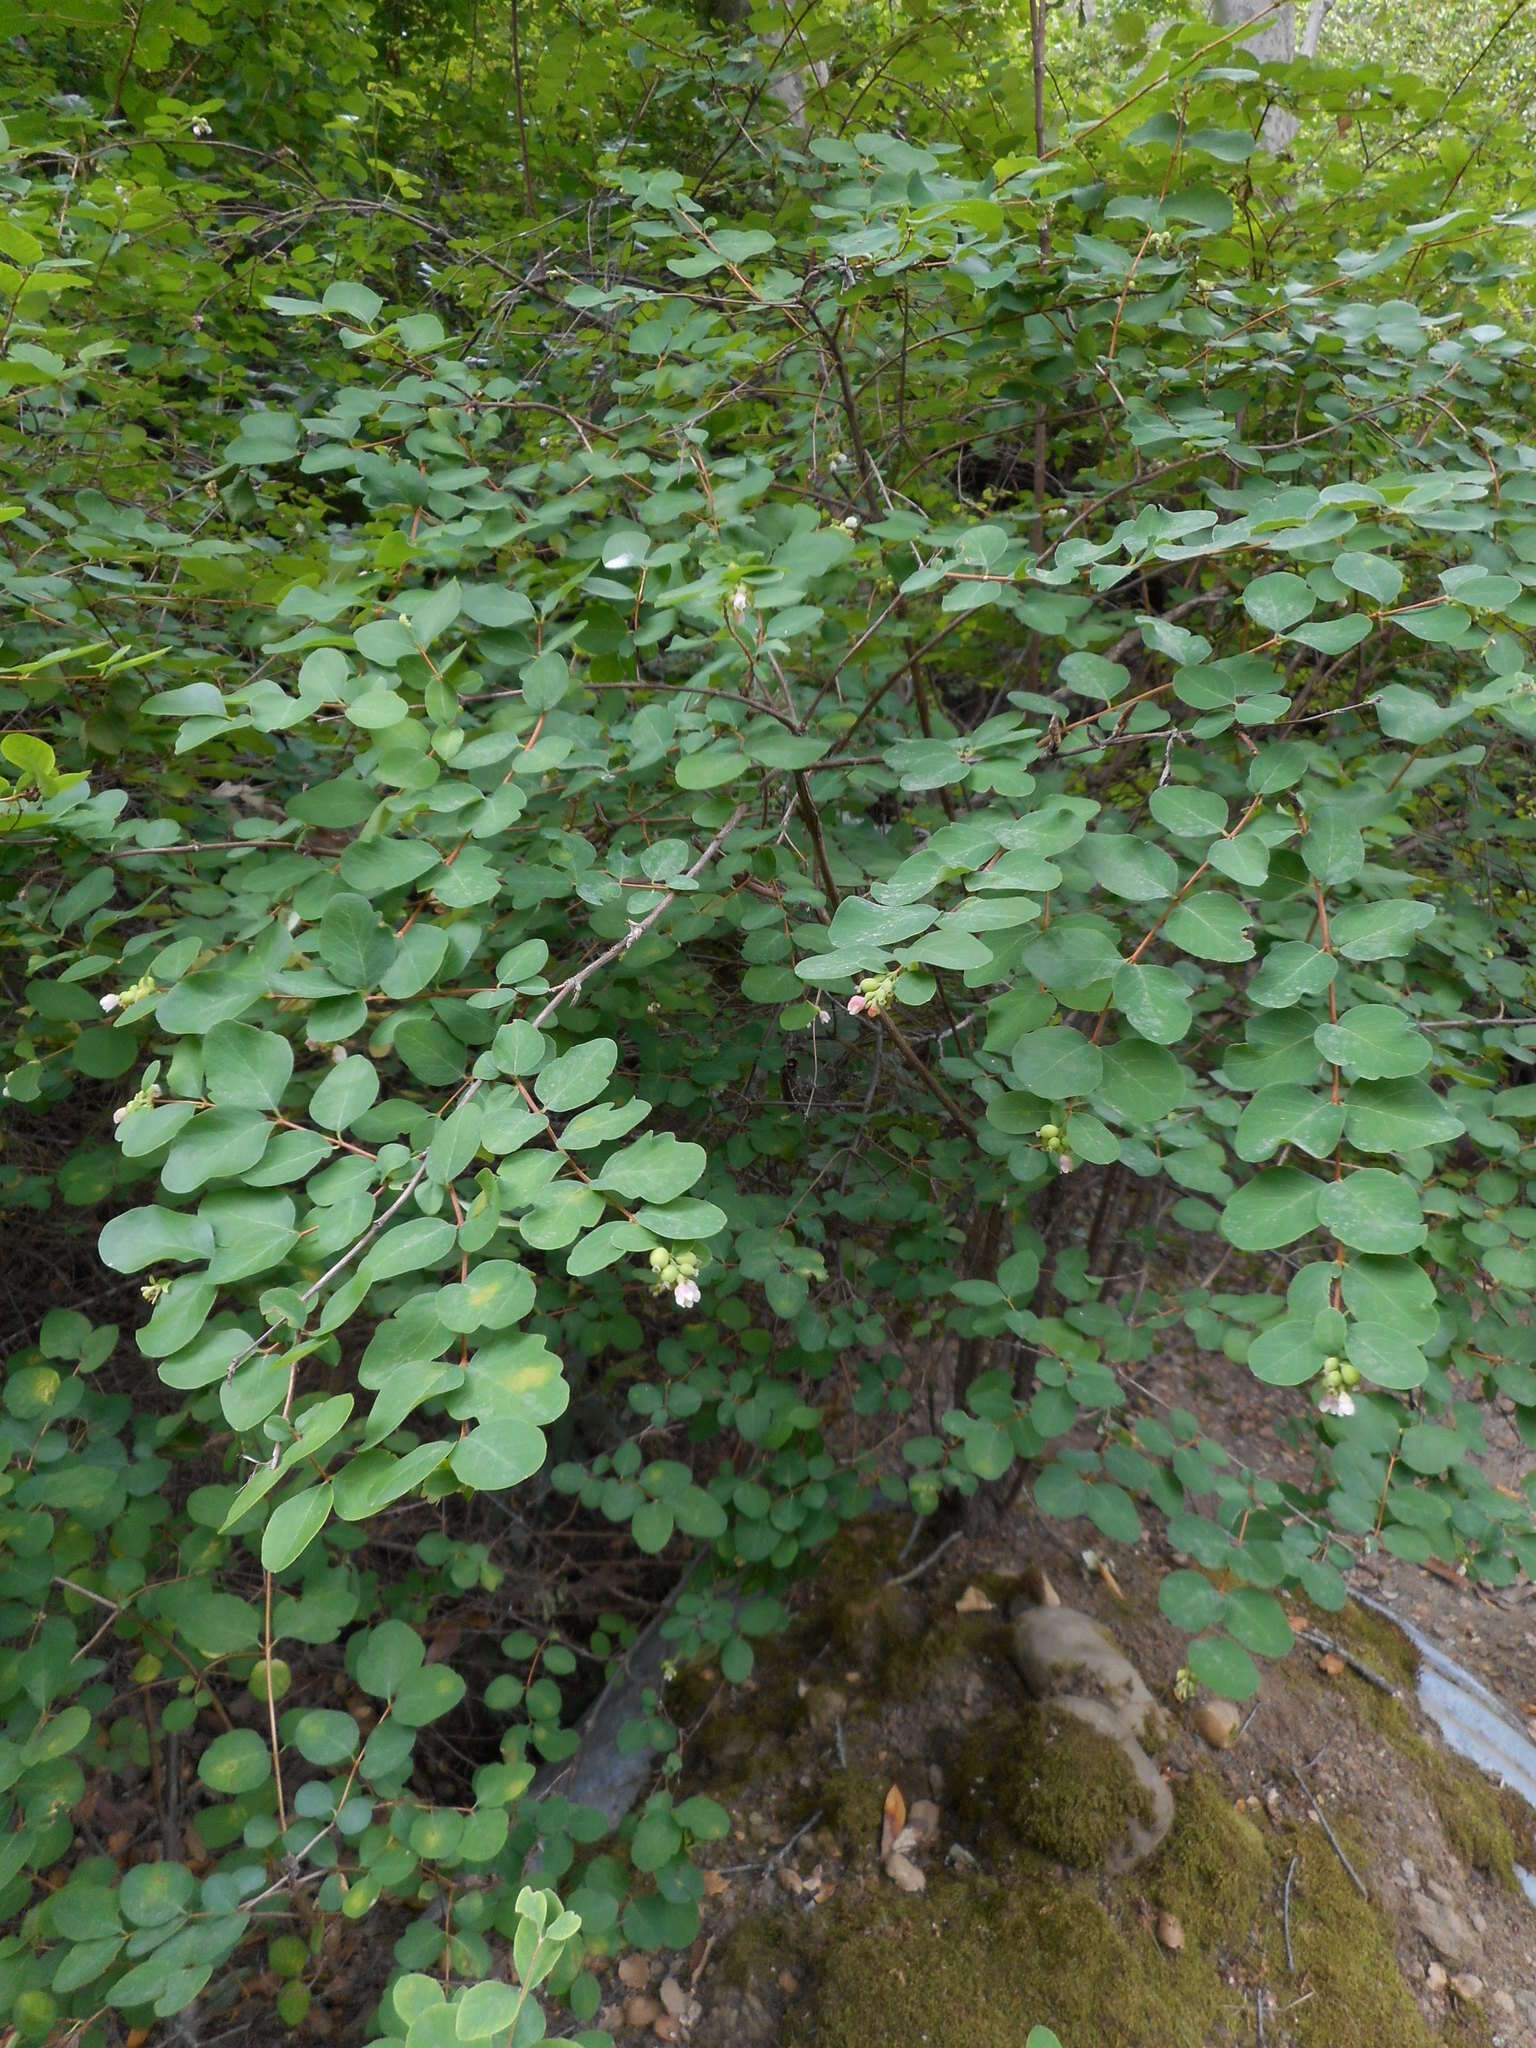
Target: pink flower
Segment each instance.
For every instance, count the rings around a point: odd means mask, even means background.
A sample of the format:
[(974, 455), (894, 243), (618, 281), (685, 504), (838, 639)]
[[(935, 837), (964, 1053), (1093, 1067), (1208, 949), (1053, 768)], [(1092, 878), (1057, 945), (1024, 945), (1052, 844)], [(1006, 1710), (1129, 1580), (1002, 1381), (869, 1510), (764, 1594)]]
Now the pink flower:
[(701, 1299), (701, 1291), (697, 1282), (691, 1279), (685, 1279), (678, 1284), (674, 1291), (674, 1301), (679, 1308), (687, 1309), (697, 1306)]
[(1354, 1400), (1349, 1393), (1342, 1390), (1323, 1394), (1319, 1404), (1322, 1413), (1345, 1418), (1354, 1414), (1355, 1408)]
[(865, 1012), (868, 1007), (868, 1002), (866, 997), (861, 994), (850, 998), (847, 1004), (848, 1014), (857, 1016)]

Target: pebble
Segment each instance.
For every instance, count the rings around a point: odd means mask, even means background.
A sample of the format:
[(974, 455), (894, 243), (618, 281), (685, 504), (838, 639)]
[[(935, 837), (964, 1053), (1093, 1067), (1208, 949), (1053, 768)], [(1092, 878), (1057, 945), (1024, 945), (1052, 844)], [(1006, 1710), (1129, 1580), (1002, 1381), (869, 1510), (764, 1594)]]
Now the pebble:
[(662, 2014), (662, 2008), (658, 2000), (648, 1994), (638, 1992), (624, 2002), (625, 2023), (633, 2027), (650, 2027)]
[(1241, 1725), (1241, 1715), (1235, 1703), (1219, 1700), (1209, 1700), (1201, 1703), (1194, 1715), (1196, 1729), (1209, 1746), (1218, 1749), (1228, 1749), (1236, 1741)]
[(779, 1989), (787, 1996), (793, 1996), (799, 1989), (798, 1980), (792, 1971), (787, 1969), (780, 1972), (777, 1981)]
[(1440, 1993), (1446, 1989), (1449, 1981), (1448, 1974), (1443, 1965), (1437, 1961), (1432, 1960), (1427, 1964), (1425, 1973), (1427, 1985), (1431, 1992)]
[(621, 1983), (631, 1990), (644, 1991), (649, 1984), (649, 1963), (645, 1957), (637, 1953), (632, 1953), (622, 1957), (617, 1966), (617, 1974)]
[(1185, 1945), (1185, 1935), (1181, 1924), (1177, 1918), (1167, 1911), (1159, 1912), (1156, 1926), (1157, 1938), (1161, 1945), (1171, 1953), (1180, 1953)]
[(653, 2022), (652, 2031), (655, 2037), (664, 2042), (674, 2043), (681, 2040), (683, 2031), (680, 2021), (664, 2013)]
[(1470, 1914), (1471, 1923), (1478, 1936), (1486, 1936), (1488, 1929), (1488, 1924), (1484, 1915), (1474, 1909)]
[(1466, 2003), (1480, 2003), (1484, 1994), (1484, 1984), (1482, 1979), (1469, 1972), (1460, 1972), (1451, 1978), (1451, 1990), (1456, 1997)]
[(1416, 1890), (1418, 1886), (1418, 1874), (1416, 1866), (1410, 1858), (1403, 1858), (1400, 1867), (1404, 1882), (1409, 1890)]

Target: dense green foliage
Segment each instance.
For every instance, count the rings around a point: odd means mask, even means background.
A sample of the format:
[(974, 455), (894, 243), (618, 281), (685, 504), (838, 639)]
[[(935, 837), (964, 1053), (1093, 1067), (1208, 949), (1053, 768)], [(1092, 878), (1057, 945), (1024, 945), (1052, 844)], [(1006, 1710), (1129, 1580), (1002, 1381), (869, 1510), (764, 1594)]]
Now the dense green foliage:
[[(699, 1926), (691, 1843), (725, 1829), (719, 1807), (657, 1792), (611, 1843), (594, 1812), (530, 1790), (652, 1603), (682, 1578), (669, 1636), (740, 1684), (815, 1553), (878, 1498), (931, 1515), (1025, 1472), (1041, 1509), (1132, 1542), (1152, 1515), (1192, 1566), (1164, 1582), (1198, 1681), (1240, 1698), (1291, 1641), (1279, 1589), (1338, 1606), (1352, 1549), (1450, 1561), (1497, 1585), (1536, 1568), (1535, 1495), (1492, 1487), (1476, 1462), (1495, 1394), (1536, 1445), (1531, 741), (1536, 738), (1536, 478), (1519, 67), (1422, 82), (1350, 52), (1266, 78), (1188, 9), (1158, 41), (1113, 9), (1032, 79), (1027, 20), (849, 8), (718, 31), (680, 11), (501, 24), (404, 0), (87, 0), (11, 19), (0, 245), (0, 662), (8, 1129), (0, 1175), (27, 1322), (6, 1373), (0, 1579), (0, 2019), (35, 2040), (224, 2007), (264, 1969), (284, 2023), (301, 2028), (330, 1923), (372, 1914), (399, 1971), (373, 2032), (392, 2044), (542, 2038), (535, 1984), (589, 2022), (599, 2001), (586, 1950), (686, 1946)], [(1313, 1485), (1284, 1488), (1233, 1461), (1215, 1416), (1155, 1412), (1140, 1375), (1175, 1326), (1294, 1396), (1316, 1450)], [(101, 1786), (190, 1757), (159, 1859), (121, 1870), (82, 1811)], [(631, 1734), (674, 1777), (678, 1740), (661, 1698)], [(1253, 143), (1277, 96), (1304, 122), (1283, 158)]]

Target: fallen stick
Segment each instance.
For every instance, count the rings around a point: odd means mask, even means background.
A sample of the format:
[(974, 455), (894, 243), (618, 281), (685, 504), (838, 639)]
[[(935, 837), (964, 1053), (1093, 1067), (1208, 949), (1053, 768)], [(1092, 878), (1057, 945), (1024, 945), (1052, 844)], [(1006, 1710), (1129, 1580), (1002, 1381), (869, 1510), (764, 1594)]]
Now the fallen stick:
[(1312, 1808), (1329, 1842), (1362, 1898), (1369, 1900), (1368, 1888), (1353, 1867), (1315, 1797), (1293, 1760), (1290, 1765), (1292, 1773)]
[(1295, 1967), (1291, 1934), (1290, 1910), (1292, 1886), (1299, 1859), (1293, 1855), (1290, 1861), (1285, 1882), (1283, 1900), (1283, 1930), (1287, 1968), (1290, 1974), (1295, 1975)]
[(1350, 1669), (1377, 1689), (1394, 1698), (1399, 1696), (1398, 1689), (1386, 1678), (1342, 1645), (1321, 1631), (1309, 1629), (1302, 1632), (1302, 1640), (1328, 1654), (1336, 1655)]

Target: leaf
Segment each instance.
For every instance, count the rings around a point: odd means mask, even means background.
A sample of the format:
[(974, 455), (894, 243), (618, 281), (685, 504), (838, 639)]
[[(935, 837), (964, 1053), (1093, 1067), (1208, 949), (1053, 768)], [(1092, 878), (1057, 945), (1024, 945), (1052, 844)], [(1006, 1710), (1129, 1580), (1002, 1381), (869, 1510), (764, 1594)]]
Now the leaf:
[(548, 1450), (542, 1429), (517, 1417), (497, 1417), (482, 1423), (455, 1447), (449, 1462), (456, 1477), (475, 1491), (498, 1491), (514, 1487), (541, 1469)]
[(1346, 1345), (1346, 1358), (1375, 1386), (1389, 1386), (1397, 1393), (1409, 1393), (1414, 1386), (1422, 1386), (1430, 1372), (1430, 1364), (1399, 1324), (1361, 1321), (1351, 1325)]
[(899, 1785), (892, 1782), (885, 1795), (882, 1808), (880, 1850), (882, 1860), (891, 1855), (907, 1822), (907, 1806)]
[(203, 1041), (204, 1086), (210, 1099), (217, 1105), (277, 1112), (293, 1070), (295, 1056), (287, 1040), (273, 1033), (235, 1022), (217, 1023)]
[(1261, 1173), (1234, 1194), (1227, 1203), (1221, 1218), (1221, 1232), (1236, 1249), (1252, 1252), (1279, 1249), (1309, 1235), (1316, 1226), (1320, 1184), (1315, 1177), (1293, 1167), (1279, 1167)]
[(1096, 882), (1113, 895), (1134, 902), (1152, 902), (1172, 895), (1178, 887), (1178, 864), (1160, 847), (1129, 833), (1096, 832), (1083, 839), (1076, 852)]
[(1225, 1599), (1222, 1620), (1224, 1627), (1247, 1650), (1271, 1659), (1281, 1659), (1288, 1655), (1294, 1643), (1294, 1636), (1284, 1608), (1271, 1594), (1248, 1588), (1241, 1588), (1228, 1593)]
[(199, 1217), (154, 1206), (131, 1209), (106, 1224), (97, 1246), (103, 1262), (117, 1272), (134, 1273), (166, 1260), (208, 1259), (215, 1252), (212, 1228)]
[(282, 1502), (269, 1518), (261, 1542), (261, 1559), (264, 1570), (274, 1574), (283, 1571), (300, 1557), (323, 1528), (330, 1515), (332, 1503), (332, 1486), (328, 1481), (306, 1488)]
[(1134, 1031), (1150, 1042), (1161, 1045), (1175, 1044), (1185, 1036), (1192, 1020), (1188, 985), (1175, 973), (1167, 968), (1126, 965), (1115, 975), (1112, 1001)]
[(599, 1188), (610, 1189), (627, 1199), (652, 1203), (666, 1203), (687, 1191), (704, 1171), (707, 1156), (702, 1145), (679, 1142), (671, 1132), (649, 1134), (611, 1156), (592, 1183)]
[(308, 1114), (322, 1129), (337, 1132), (346, 1130), (373, 1105), (379, 1095), (379, 1078), (373, 1063), (363, 1055), (352, 1054), (330, 1068), (311, 1097)]
[(1249, 985), (1248, 992), (1253, 1002), (1266, 1009), (1287, 1009), (1325, 992), (1336, 976), (1337, 964), (1331, 954), (1308, 943), (1289, 941), (1271, 947)]
[(1317, 1222), (1352, 1250), (1379, 1255), (1400, 1255), (1415, 1250), (1424, 1240), (1426, 1234), (1417, 1187), (1405, 1176), (1377, 1168), (1359, 1168), (1338, 1181), (1325, 1184), (1317, 1202)]
[(1244, 1109), (1233, 1134), (1233, 1146), (1239, 1157), (1254, 1164), (1270, 1157), (1283, 1145), (1295, 1145), (1316, 1159), (1333, 1152), (1346, 1123), (1346, 1110), (1318, 1092), (1293, 1084), (1279, 1084), (1259, 1090)]
[(1391, 605), (1403, 589), (1404, 577), (1396, 565), (1383, 557), (1367, 553), (1343, 552), (1334, 557), (1331, 566), (1336, 577), (1349, 588), (1372, 598), (1380, 605)]
[(605, 1089), (617, 1063), (618, 1049), (612, 1038), (600, 1037), (579, 1045), (549, 1062), (534, 1079), (534, 1092), (543, 1109), (554, 1112), (563, 1112), (578, 1108), (595, 1099)]
[(1305, 1384), (1312, 1380), (1323, 1367), (1325, 1354), (1309, 1321), (1296, 1317), (1286, 1317), (1262, 1331), (1249, 1347), (1247, 1365), (1253, 1376), (1268, 1385), (1287, 1387)]
[(1350, 1142), (1357, 1150), (1391, 1154), (1446, 1143), (1463, 1134), (1465, 1127), (1425, 1082), (1413, 1078), (1381, 1081), (1358, 1080), (1349, 1087), (1345, 1102), (1345, 1128)]
[(319, 953), (329, 973), (345, 988), (366, 991), (377, 987), (395, 955), (396, 941), (380, 922), (369, 900), (359, 895), (344, 893), (332, 897), (324, 910), (316, 934)]
[(1057, 1026), (1026, 1034), (1014, 1047), (1011, 1057), (1013, 1068), (1023, 1086), (1044, 1101), (1055, 1104), (1075, 1096), (1088, 1094), (1097, 1086), (1103, 1071), (1102, 1054), (1080, 1033), (1071, 1027)]
[(1126, 1038), (1103, 1050), (1102, 1078), (1094, 1092), (1095, 1101), (1112, 1109), (1132, 1125), (1145, 1128), (1160, 1121), (1180, 1106), (1186, 1091), (1185, 1073), (1174, 1056), (1162, 1047), (1137, 1038)]
[(1367, 1080), (1406, 1078), (1421, 1071), (1431, 1059), (1430, 1043), (1403, 1012), (1385, 1004), (1368, 1004), (1351, 1007), (1341, 1015), (1337, 1024), (1319, 1024), (1313, 1036), (1321, 1056)]
[(271, 1756), (266, 1740), (254, 1730), (240, 1728), (216, 1737), (203, 1751), (198, 1761), (198, 1778), (213, 1791), (232, 1797), (248, 1792), (265, 1783), (271, 1774)]
[(1310, 615), (1317, 603), (1316, 595), (1302, 578), (1287, 571), (1262, 576), (1249, 582), (1242, 595), (1242, 603), (1251, 618), (1271, 634), (1283, 633)]
[(1177, 1627), (1189, 1634), (1196, 1634), (1216, 1623), (1223, 1608), (1223, 1596), (1204, 1574), (1181, 1568), (1166, 1574), (1160, 1583), (1158, 1599), (1161, 1612)]
[(1188, 1655), (1189, 1667), (1196, 1679), (1219, 1697), (1239, 1702), (1249, 1699), (1260, 1690), (1260, 1675), (1247, 1651), (1228, 1636), (1215, 1635), (1200, 1638), (1191, 1643)]
[(1217, 890), (1196, 891), (1176, 908), (1163, 927), (1162, 937), (1197, 958), (1228, 963), (1244, 961), (1253, 957), (1255, 949), (1246, 932), (1252, 917), (1239, 900)]
[(1431, 905), (1411, 900), (1354, 905), (1339, 913), (1333, 922), (1332, 936), (1336, 949), (1350, 960), (1371, 961), (1408, 954), (1415, 936), (1434, 922), (1437, 914)]

